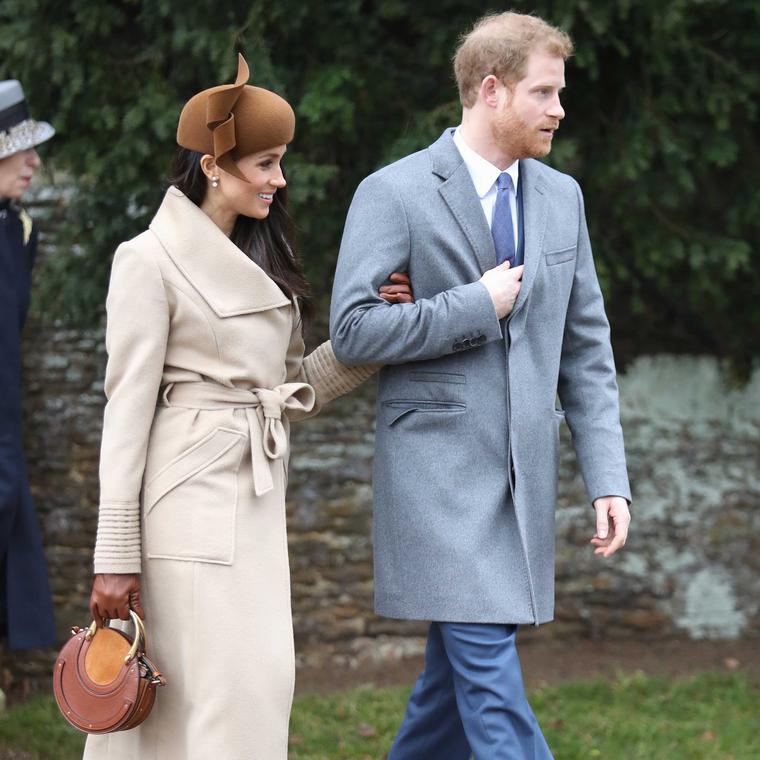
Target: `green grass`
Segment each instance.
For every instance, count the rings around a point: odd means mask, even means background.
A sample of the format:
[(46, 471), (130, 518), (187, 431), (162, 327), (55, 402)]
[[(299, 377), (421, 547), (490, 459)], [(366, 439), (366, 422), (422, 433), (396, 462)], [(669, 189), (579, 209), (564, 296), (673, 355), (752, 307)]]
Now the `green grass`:
[[(757, 760), (760, 756), (760, 690), (741, 674), (703, 674), (689, 679), (672, 681), (640, 675), (622, 676), (614, 681), (570, 682), (532, 692), (531, 701), (557, 760)], [(408, 688), (377, 689), (366, 687), (343, 693), (297, 697), (291, 722), (290, 760), (382, 760), (403, 714)], [(73, 760), (81, 757), (82, 736), (67, 727), (50, 699), (36, 699), (0, 717), (0, 760), (4, 757), (3, 749), (26, 750), (29, 758), (41, 760)]]

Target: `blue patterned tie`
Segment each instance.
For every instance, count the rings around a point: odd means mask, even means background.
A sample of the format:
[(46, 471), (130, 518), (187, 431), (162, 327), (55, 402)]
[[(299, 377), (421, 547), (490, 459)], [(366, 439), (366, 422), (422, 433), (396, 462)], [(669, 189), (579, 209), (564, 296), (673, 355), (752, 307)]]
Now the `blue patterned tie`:
[(515, 247), (513, 225), (510, 202), (512, 183), (511, 176), (506, 172), (502, 172), (497, 179), (497, 196), (494, 209), (491, 229), (496, 253), (496, 259), (497, 265), (509, 260), (511, 266), (515, 266)]

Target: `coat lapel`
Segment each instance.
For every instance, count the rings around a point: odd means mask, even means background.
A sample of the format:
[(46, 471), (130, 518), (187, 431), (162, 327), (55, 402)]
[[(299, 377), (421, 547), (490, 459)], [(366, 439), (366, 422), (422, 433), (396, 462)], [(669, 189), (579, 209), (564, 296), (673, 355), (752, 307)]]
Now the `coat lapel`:
[(439, 191), (454, 217), (466, 236), (475, 254), (482, 273), (496, 265), (496, 256), (491, 233), (468, 170), (453, 140), (451, 130), (447, 129), (437, 141), (429, 148), (432, 164), (432, 171), (443, 180)]
[(546, 187), (542, 179), (535, 170), (533, 162), (529, 161), (520, 161), (520, 177), (519, 181), (522, 186), (523, 210), (524, 268), (521, 288), (513, 309), (508, 320), (513, 319), (526, 302), (535, 280), (541, 258), (542, 244), (545, 232), (548, 208), (548, 198), (545, 191)]
[(224, 318), (290, 305), (290, 301), (271, 278), (227, 237), (206, 214), (175, 187), (170, 187), (150, 227), (173, 262), (218, 316)]

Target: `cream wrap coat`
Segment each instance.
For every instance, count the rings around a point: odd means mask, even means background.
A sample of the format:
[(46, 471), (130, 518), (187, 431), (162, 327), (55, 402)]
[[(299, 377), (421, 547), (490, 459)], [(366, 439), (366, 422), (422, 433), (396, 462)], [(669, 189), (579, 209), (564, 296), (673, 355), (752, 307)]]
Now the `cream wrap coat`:
[(108, 293), (106, 404), (100, 466), (101, 497), (95, 559), (95, 573), (141, 573), (150, 653), (169, 682), (159, 690), (156, 706), (146, 722), (132, 731), (88, 738), (85, 757), (101, 760), (284, 760), (287, 756), (287, 734), (294, 679), (294, 659), (285, 515), (289, 421), (312, 414), (323, 404), (362, 382), (374, 369), (344, 367), (335, 360), (329, 342), (305, 358), (297, 309), (265, 272), (232, 243), (208, 217), (176, 188), (170, 188), (148, 230), (117, 249)]

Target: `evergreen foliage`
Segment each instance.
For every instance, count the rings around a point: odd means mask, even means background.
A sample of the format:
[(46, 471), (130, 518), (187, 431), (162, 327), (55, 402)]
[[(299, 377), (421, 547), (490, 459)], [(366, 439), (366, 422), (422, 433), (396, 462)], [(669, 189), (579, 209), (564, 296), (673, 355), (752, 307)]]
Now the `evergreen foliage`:
[[(431, 142), (446, 126), (458, 123), (459, 110), (450, 61), (459, 34), (484, 12), (503, 10), (495, 3), (446, 0), (324, 0), (319, 3), (210, 0), (119, 0), (4, 0), (0, 8), (0, 77), (21, 79), (35, 113), (52, 121), (59, 132), (42, 155), (75, 180), (58, 256), (47, 265), (41, 284), (46, 312), (74, 323), (95, 321), (103, 301), (114, 246), (145, 228), (160, 200), (180, 107), (198, 89), (235, 78), (236, 52), (243, 51), (252, 67), (252, 82), (279, 91), (294, 105), (298, 118), (296, 139), (285, 160), (303, 256), (316, 290), (327, 295), (346, 210), (357, 183), (374, 168)], [(576, 177), (583, 187), (596, 257), (619, 349), (626, 355), (660, 349), (707, 352), (747, 360), (760, 350), (760, 279), (757, 275), (760, 160), (755, 146), (760, 88), (760, 6), (752, 0), (540, 0), (511, 3), (512, 9), (536, 13), (569, 31), (578, 51), (567, 67), (566, 113), (549, 162)]]

